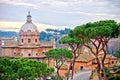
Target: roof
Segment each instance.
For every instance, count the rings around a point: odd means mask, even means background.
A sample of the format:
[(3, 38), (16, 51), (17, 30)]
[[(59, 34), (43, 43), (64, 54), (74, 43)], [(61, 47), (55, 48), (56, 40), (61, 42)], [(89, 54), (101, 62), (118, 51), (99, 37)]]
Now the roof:
[(117, 58), (111, 54), (107, 54), (109, 55), (106, 55), (106, 58)]
[(84, 54), (80, 54), (80, 56), (75, 60), (78, 61), (83, 62), (87, 62), (94, 59), (94, 55), (93, 57), (92, 55), (87, 53), (82, 53)]
[(38, 48), (39, 46), (40, 45), (30, 44), (25, 44), (17, 47), (22, 48)]
[(37, 45), (33, 44), (29, 44), (19, 45), (20, 44), (16, 41), (9, 41), (4, 45), (1, 47), (9, 47), (9, 48), (13, 47), (26, 48), (33, 48), (46, 47), (51, 47), (49, 48), (53, 47), (53, 44), (51, 42), (47, 42), (41, 43)]
[[(84, 53), (80, 54), (80, 55), (76, 60), (76, 61), (85, 62), (90, 62), (88, 61), (92, 60), (96, 58), (91, 54), (85, 53)], [(117, 58), (112, 55), (106, 55), (106, 58), (114, 58), (116, 59)], [(107, 59), (105, 59), (105, 62), (103, 63), (109, 63), (109, 60)], [(96, 62), (95, 60), (94, 62)]]
[(53, 43), (49, 41), (50, 42), (40, 42), (40, 46), (45, 46), (43, 47), (52, 46), (55, 45)]
[(5, 37), (1, 37), (0, 40), (13, 40), (15, 38), (11, 37), (13, 38)]
[(36, 32), (37, 31), (38, 33), (38, 30), (36, 26), (31, 22), (30, 23), (26, 22), (21, 28), (20, 31), (26, 32), (30, 30), (32, 32)]
[(8, 42), (4, 45), (1, 47), (18, 47), (18, 42), (16, 41), (10, 41)]
[[(104, 64), (106, 64), (109, 63), (109, 59), (105, 59)], [(96, 64), (98, 62), (95, 60), (92, 62)], [(101, 61), (101, 60), (100, 60)], [(101, 62), (100, 63), (101, 63)]]

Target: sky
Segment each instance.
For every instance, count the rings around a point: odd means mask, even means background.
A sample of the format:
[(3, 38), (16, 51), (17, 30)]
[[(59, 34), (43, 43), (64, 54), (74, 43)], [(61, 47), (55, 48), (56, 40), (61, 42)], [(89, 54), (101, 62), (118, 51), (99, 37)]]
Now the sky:
[(101, 20), (112, 19), (118, 22), (120, 22), (120, 0), (0, 0), (0, 30), (18, 31), (16, 32), (18, 32), (20, 28), (26, 21), (26, 17), (28, 13), (29, 10), (31, 15), (33, 23), (38, 27), (39, 31), (45, 30), (46, 28), (61, 29), (66, 28), (64, 27), (73, 29), (76, 26), (84, 24), (88, 22), (93, 22)]

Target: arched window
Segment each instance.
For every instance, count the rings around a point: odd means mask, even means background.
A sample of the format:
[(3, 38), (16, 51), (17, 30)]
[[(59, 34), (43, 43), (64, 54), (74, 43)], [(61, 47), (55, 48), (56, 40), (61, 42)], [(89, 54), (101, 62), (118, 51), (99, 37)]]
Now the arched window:
[(31, 41), (31, 39), (28, 39), (28, 43), (32, 42)]

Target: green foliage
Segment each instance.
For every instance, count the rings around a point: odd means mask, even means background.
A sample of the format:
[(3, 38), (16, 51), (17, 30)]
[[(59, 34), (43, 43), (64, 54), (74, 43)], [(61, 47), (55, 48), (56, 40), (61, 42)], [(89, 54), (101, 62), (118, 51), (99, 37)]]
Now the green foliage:
[[(46, 29), (46, 31), (44, 31), (40, 32), (40, 36), (39, 40), (42, 41), (50, 41), (52, 37), (53, 38), (55, 39), (56, 42), (59, 38), (58, 35), (57, 36), (58, 32), (60, 35), (68, 34), (70, 30), (69, 28), (66, 28), (63, 30), (52, 29), (48, 28), (50, 29)], [(55, 33), (55, 34), (51, 34), (54, 33)], [(56, 34), (56, 33), (57, 33), (57, 34)]]
[[(106, 51), (107, 50), (106, 46), (107, 47), (108, 42), (111, 37), (112, 37), (114, 38), (119, 36), (120, 32), (120, 25), (118, 24), (113, 20), (101, 20), (101, 21), (90, 23), (92, 22), (83, 25), (77, 26), (74, 28), (74, 30), (69, 33), (69, 36), (72, 36), (73, 38), (77, 38), (81, 40), (81, 39), (83, 40), (87, 40), (83, 43), (90, 42), (91, 42), (92, 46), (89, 44), (82, 44), (84, 45), (90, 49), (93, 54), (97, 57), (96, 60), (97, 58), (97, 62), (99, 69), (101, 69), (99, 66), (101, 61), (99, 60), (97, 55), (98, 55), (100, 50), (102, 50)], [(104, 63), (105, 57), (104, 57), (100, 60), (102, 60), (102, 66), (104, 69)], [(94, 52), (92, 48), (95, 47), (96, 51)], [(106, 52), (105, 52), (103, 56), (105, 56)], [(104, 79), (106, 76), (107, 75), (104, 75)], [(100, 71), (100, 70), (98, 70), (98, 74)], [(105, 70), (103, 73), (105, 74)]]
[(45, 55), (54, 59), (56, 64), (55, 63), (55, 68), (57, 68), (57, 74), (60, 78), (59, 74), (58, 70), (59, 72), (59, 70), (63, 65), (66, 61), (68, 59), (72, 59), (73, 57), (72, 52), (69, 50), (62, 48), (55, 48), (57, 49), (52, 49), (46, 52), (45, 51)]
[[(106, 76), (109, 77), (110, 77), (110, 72), (109, 68), (105, 67)], [(103, 73), (103, 68), (101, 71), (102, 78), (104, 74)]]
[(118, 37), (118, 36), (120, 33), (120, 25), (118, 24), (113, 20), (103, 20), (96, 22), (92, 23), (88, 23), (83, 25), (77, 26), (73, 31), (74, 33), (73, 34), (78, 37), (81, 38), (94, 38), (99, 36), (110, 37)]
[[(120, 80), (120, 74), (111, 74), (110, 76), (109, 74), (109, 79), (107, 80)], [(110, 73), (112, 70), (112, 73), (116, 73), (114, 72), (119, 71), (120, 67), (120, 65), (116, 66), (114, 66), (114, 67), (110, 69)]]
[(118, 76), (114, 76), (108, 79), (111, 80), (120, 80), (120, 75)]
[(48, 76), (55, 71), (54, 70), (53, 68), (46, 68), (42, 73), (43, 77), (47, 77)]
[(59, 41), (59, 43), (64, 44), (79, 44), (88, 43), (88, 40), (86, 39), (79, 39), (74, 37), (66, 36), (64, 37), (62, 37)]
[(44, 63), (39, 62), (41, 61), (26, 59), (24, 58), (12, 59), (1, 57), (0, 58), (0, 78), (1, 80), (5, 80), (9, 79), (13, 80), (22, 78), (26, 80), (26, 79), (29, 80), (33, 80), (34, 78), (41, 77), (45, 77), (49, 75), (53, 72), (54, 72), (54, 69), (52, 68), (48, 68), (46, 64)]
[(72, 59), (73, 57), (72, 52), (69, 50), (62, 48), (55, 48), (57, 49), (52, 49), (47, 52), (45, 52), (45, 54), (46, 56), (54, 58), (55, 60), (63, 58), (64, 60), (64, 58), (68, 58)]

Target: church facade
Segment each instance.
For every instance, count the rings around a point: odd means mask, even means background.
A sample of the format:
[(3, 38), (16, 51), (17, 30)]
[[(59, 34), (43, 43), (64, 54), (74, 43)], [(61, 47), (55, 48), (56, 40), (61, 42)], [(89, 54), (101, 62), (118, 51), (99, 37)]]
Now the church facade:
[(45, 52), (55, 47), (55, 44), (54, 39), (50, 39), (52, 40), (48, 42), (40, 42), (39, 39), (39, 32), (36, 26), (34, 26), (36, 25), (32, 23), (32, 19), (30, 18), (33, 16), (30, 15), (30, 11), (27, 16), (26, 22), (21, 28), (19, 32), (19, 34), (18, 41), (12, 41), (8, 42), (4, 45), (2, 45), (2, 56), (13, 57), (22, 57), (35, 59), (39, 59), (43, 61), (44, 60), (47, 58), (44, 54), (44, 52)]

